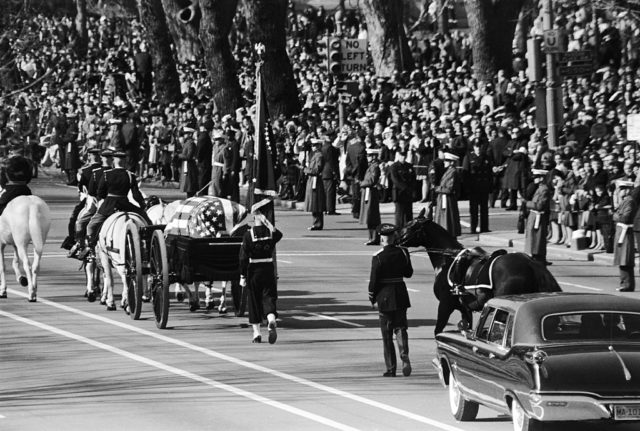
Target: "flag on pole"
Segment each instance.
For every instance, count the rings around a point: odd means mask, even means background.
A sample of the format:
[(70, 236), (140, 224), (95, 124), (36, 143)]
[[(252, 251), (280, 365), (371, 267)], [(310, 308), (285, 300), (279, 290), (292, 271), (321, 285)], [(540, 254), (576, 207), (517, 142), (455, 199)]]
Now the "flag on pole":
[(255, 124), (254, 155), (254, 168), (253, 177), (254, 195), (260, 195), (269, 196), (273, 198), (277, 197), (277, 186), (276, 181), (280, 174), (280, 170), (277, 161), (277, 150), (271, 123), (269, 116), (261, 69), (259, 65), (257, 73), (257, 86)]

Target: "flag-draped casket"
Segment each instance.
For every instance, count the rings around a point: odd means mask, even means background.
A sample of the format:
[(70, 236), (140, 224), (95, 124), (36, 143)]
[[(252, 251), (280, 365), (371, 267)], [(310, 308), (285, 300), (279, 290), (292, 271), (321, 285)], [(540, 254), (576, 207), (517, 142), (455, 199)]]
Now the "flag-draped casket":
[(244, 206), (226, 199), (210, 196), (188, 198), (181, 202), (165, 229), (169, 266), (177, 275), (178, 281), (185, 283), (197, 281), (233, 280), (238, 278), (238, 255), (243, 233), (248, 225), (246, 220), (248, 212)]

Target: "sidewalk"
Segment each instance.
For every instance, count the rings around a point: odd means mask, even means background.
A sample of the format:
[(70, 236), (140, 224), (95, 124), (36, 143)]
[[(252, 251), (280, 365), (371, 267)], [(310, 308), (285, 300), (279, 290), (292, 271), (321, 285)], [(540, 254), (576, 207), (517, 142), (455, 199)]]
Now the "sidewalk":
[[(479, 245), (512, 249), (509, 251), (520, 252), (524, 251), (525, 238), (524, 234), (519, 234), (514, 230), (508, 231), (497, 231), (475, 235), (469, 234), (464, 234), (458, 238), (461, 243), (467, 247), (471, 247)], [(547, 244), (547, 250), (548, 258), (552, 261), (555, 259), (564, 260), (591, 261), (597, 264), (611, 266), (613, 265), (613, 254), (606, 253), (602, 251), (587, 250), (574, 250), (563, 245)], [(304, 206), (304, 202), (276, 199), (274, 205), (284, 208), (303, 211)], [(384, 203), (380, 205), (380, 213), (386, 215), (394, 213), (395, 208), (393, 203)], [(351, 209), (351, 204), (336, 204), (336, 211), (342, 214), (348, 214)], [(463, 201), (459, 203), (459, 209), (461, 214), (468, 214), (468, 201)], [(420, 203), (416, 202), (413, 206), (414, 212), (414, 216), (427, 206), (425, 203)], [(468, 223), (467, 226), (463, 226), (463, 233), (468, 227)]]

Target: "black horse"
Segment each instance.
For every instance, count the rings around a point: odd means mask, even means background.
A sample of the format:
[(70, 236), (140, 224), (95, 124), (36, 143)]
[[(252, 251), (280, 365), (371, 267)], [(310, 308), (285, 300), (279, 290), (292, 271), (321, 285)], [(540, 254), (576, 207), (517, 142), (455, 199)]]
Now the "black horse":
[(473, 289), (476, 293), (462, 296), (454, 294), (448, 280), (448, 272), (455, 258), (464, 248), (455, 238), (439, 225), (424, 217), (424, 208), (417, 218), (408, 223), (400, 232), (399, 245), (407, 247), (424, 247), (427, 251), (436, 274), (434, 285), (434, 293), (439, 302), (435, 334), (441, 333), (446, 325), (450, 316), (456, 309), (460, 311), (464, 320), (472, 324), (472, 311), (479, 311), (491, 297), (503, 295), (561, 291), (560, 287), (553, 276), (544, 265), (535, 261), (523, 253), (506, 253), (496, 259), (491, 266), (489, 276), (491, 281), (492, 289)]

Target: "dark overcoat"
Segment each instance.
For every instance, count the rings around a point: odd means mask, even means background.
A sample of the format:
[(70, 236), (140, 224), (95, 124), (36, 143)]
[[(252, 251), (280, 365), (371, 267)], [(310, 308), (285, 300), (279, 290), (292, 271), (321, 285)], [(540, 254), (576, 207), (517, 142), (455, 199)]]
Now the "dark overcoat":
[(188, 194), (195, 193), (199, 190), (198, 178), (199, 174), (195, 156), (196, 148), (194, 141), (190, 137), (184, 141), (182, 150), (179, 156), (182, 163), (181, 164), (180, 190)]
[(452, 235), (457, 237), (461, 235), (461, 231), (460, 218), (458, 204), (458, 198), (460, 194), (461, 184), (460, 174), (455, 167), (451, 166), (445, 172), (441, 179), (439, 184), (435, 189), (437, 195), (437, 199), (435, 217), (435, 222), (447, 230)]
[(375, 229), (381, 222), (379, 202), (379, 184), (381, 172), (378, 162), (377, 161), (370, 164), (367, 169), (361, 184), (361, 193), (360, 224), (366, 224), (369, 229)]
[(313, 213), (320, 213), (326, 211), (326, 202), (324, 186), (322, 179), (322, 173), (324, 166), (324, 159), (321, 152), (318, 151), (313, 154), (309, 162), (309, 165), (303, 170), (307, 177), (305, 200), (305, 211)]
[(637, 208), (637, 204), (629, 194), (623, 199), (613, 216), (613, 220), (616, 224), (614, 240), (614, 259), (613, 264), (620, 266), (629, 266), (633, 267), (635, 263), (635, 251), (633, 231), (633, 223)]
[(551, 195), (549, 187), (544, 183), (540, 183), (531, 200), (526, 201), (526, 206), (529, 211), (525, 228), (525, 243), (524, 252), (530, 255), (546, 256), (547, 235), (549, 218)]

